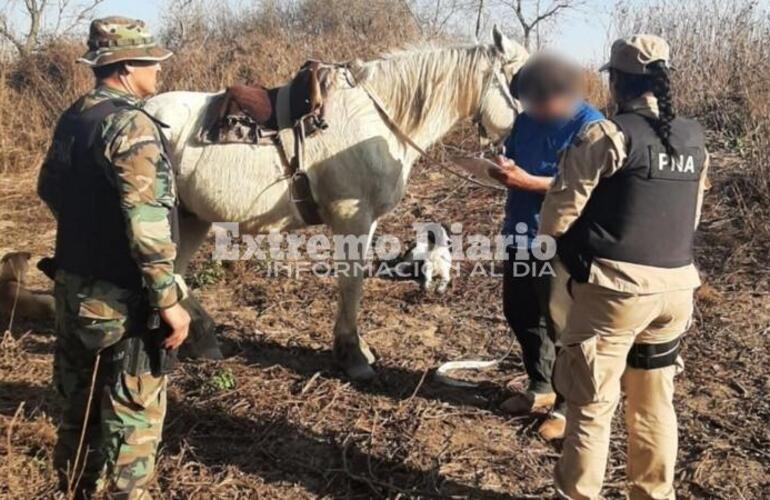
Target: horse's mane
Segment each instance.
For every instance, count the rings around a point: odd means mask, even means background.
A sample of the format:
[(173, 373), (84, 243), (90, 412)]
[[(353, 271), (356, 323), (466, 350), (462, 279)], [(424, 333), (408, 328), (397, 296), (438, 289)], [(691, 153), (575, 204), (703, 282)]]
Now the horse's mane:
[(408, 133), (419, 124), (424, 124), (435, 118), (444, 117), (448, 110), (471, 109), (480, 97), (486, 71), (491, 62), (491, 47), (484, 45), (461, 45), (442, 47), (431, 44), (422, 44), (386, 53), (376, 59), (356, 63), (353, 68), (356, 78), (367, 83), (372, 88), (387, 107), (393, 118)]

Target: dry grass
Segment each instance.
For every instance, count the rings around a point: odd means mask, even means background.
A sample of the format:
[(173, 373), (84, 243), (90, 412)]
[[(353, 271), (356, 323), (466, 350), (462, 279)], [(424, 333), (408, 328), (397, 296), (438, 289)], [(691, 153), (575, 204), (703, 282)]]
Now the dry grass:
[[(428, 371), (440, 362), (462, 356), (497, 356), (509, 343), (499, 307), (499, 281), (464, 274), (445, 297), (423, 297), (413, 284), (371, 280), (366, 287), (360, 329), (380, 356), (379, 377), (371, 386), (353, 386), (334, 368), (329, 350), (335, 301), (333, 279), (272, 277), (254, 263), (236, 263), (198, 291), (218, 324), (229, 358), (221, 364), (186, 364), (173, 378), (170, 409), (158, 476), (159, 498), (401, 498), (416, 497), (542, 498), (552, 494), (550, 474), (559, 449), (536, 438), (537, 418), (508, 418), (497, 411), (512, 375), (520, 385), (522, 368), (517, 352), (500, 370), (486, 375), (480, 390), (447, 389), (432, 382)], [(767, 204), (768, 155), (767, 112), (767, 21), (729, 39), (739, 12), (723, 9), (719, 19), (677, 18), (682, 25), (703, 27), (701, 46), (663, 10), (644, 18), (627, 13), (639, 29), (663, 32), (677, 49), (680, 108), (709, 124), (716, 153), (696, 257), (710, 285), (698, 293), (696, 320), (684, 352), (687, 368), (676, 389), (682, 436), (676, 483), (680, 498), (770, 498), (770, 450), (767, 353), (770, 348), (770, 283)], [(308, 0), (287, 11), (275, 6), (259, 12), (232, 12), (221, 8), (169, 17), (165, 36), (178, 54), (164, 70), (165, 88), (214, 89), (238, 80), (272, 84), (284, 79), (308, 57), (338, 60), (369, 55), (414, 39), (417, 32), (396, 1)], [(34, 194), (36, 172), (57, 114), (91, 83), (88, 73), (73, 63), (82, 45), (63, 40), (27, 60), (0, 63), (0, 172), (0, 250), (27, 249), (39, 257), (52, 251), (54, 221)], [(55, 490), (50, 456), (55, 438), (57, 400), (50, 385), (53, 344), (52, 325), (18, 323), (0, 342), (0, 499), (52, 498)], [(462, 221), (470, 232), (495, 234), (502, 210), (501, 198), (421, 165), (416, 168), (405, 200), (383, 222), (380, 230), (406, 238), (414, 220)], [(623, 498), (623, 428), (616, 425), (607, 480), (608, 498)], [(472, 130), (466, 128), (449, 136), (447, 147), (473, 148)], [(594, 103), (606, 103), (606, 88), (592, 75), (587, 88)], [(48, 288), (51, 284), (33, 270), (32, 287)], [(224, 375), (235, 378), (235, 389), (216, 383)], [(206, 266), (204, 250), (195, 265), (198, 271)]]
[(726, 2), (715, 0), (652, 3), (652, 7), (635, 3), (620, 4), (616, 17), (619, 21), (618, 32), (623, 35), (642, 32), (658, 34), (670, 41), (675, 66), (674, 79), (677, 106), (684, 114), (698, 118), (713, 134), (713, 147), (728, 149), (748, 158), (746, 175), (751, 181), (740, 189), (754, 201), (760, 201), (766, 211), (770, 206), (770, 92), (770, 13), (753, 0), (737, 0)]
[[(394, 498), (399, 497), (544, 498), (551, 494), (551, 471), (560, 449), (536, 438), (537, 417), (509, 418), (498, 411), (498, 403), (509, 394), (508, 381), (524, 382), (518, 349), (499, 370), (479, 376), (485, 383), (477, 390), (448, 389), (432, 381), (429, 370), (445, 360), (471, 356), (495, 357), (506, 350), (509, 340), (499, 306), (499, 280), (463, 273), (445, 297), (422, 296), (413, 282), (367, 281), (360, 329), (380, 357), (377, 381), (365, 386), (350, 384), (334, 366), (329, 349), (335, 305), (335, 281), (330, 278), (270, 277), (258, 262), (236, 262), (198, 291), (216, 321), (229, 358), (225, 362), (186, 364), (172, 377), (171, 402), (158, 478), (159, 498)], [(746, 230), (738, 225), (734, 201), (727, 197), (709, 196), (697, 248), (698, 260), (710, 284), (699, 295), (695, 325), (686, 338), (685, 359), (687, 370), (678, 380), (676, 403), (680, 419), (681, 449), (677, 471), (677, 488), (680, 498), (759, 499), (770, 495), (768, 371), (765, 358), (770, 346), (770, 292), (768, 281), (734, 244)], [(50, 458), (56, 425), (56, 398), (49, 384), (53, 344), (50, 325), (18, 323), (0, 349), (0, 499), (50, 497), (54, 487)], [(406, 199), (382, 223), (381, 231), (408, 239), (413, 221), (462, 221), (470, 233), (495, 234), (502, 209), (502, 198), (420, 164), (414, 172)], [(35, 255), (43, 255), (52, 246), (52, 223), (37, 204), (25, 201), (13, 218), (26, 223), (0, 234), (0, 246), (35, 241)], [(606, 492), (608, 498), (623, 498), (625, 452), (620, 414), (615, 427)], [(719, 193), (741, 167), (736, 158), (715, 157), (714, 189)], [(196, 272), (207, 268), (209, 246), (197, 257)], [(32, 175), (14, 189), (27, 193), (33, 188)], [(235, 379), (235, 387), (226, 387), (216, 381), (226, 374)], [(49, 286), (36, 274), (34, 286)]]

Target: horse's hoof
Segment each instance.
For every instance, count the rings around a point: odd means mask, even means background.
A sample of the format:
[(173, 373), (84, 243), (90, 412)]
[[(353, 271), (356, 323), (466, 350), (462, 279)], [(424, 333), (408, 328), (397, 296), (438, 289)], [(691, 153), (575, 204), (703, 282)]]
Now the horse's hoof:
[(368, 382), (374, 379), (376, 373), (374, 369), (368, 364), (360, 364), (344, 368), (345, 373), (347, 377), (351, 380), (355, 382)]
[(365, 342), (361, 340), (357, 343), (334, 344), (334, 354), (336, 361), (345, 373), (347, 377), (354, 381), (361, 382), (368, 381), (374, 378), (375, 372), (371, 365), (375, 361), (375, 357)]

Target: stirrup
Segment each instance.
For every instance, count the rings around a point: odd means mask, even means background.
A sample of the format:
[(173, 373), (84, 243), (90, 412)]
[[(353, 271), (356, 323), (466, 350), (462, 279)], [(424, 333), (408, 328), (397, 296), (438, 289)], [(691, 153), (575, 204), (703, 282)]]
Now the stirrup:
[(311, 201), (314, 202), (310, 189), (309, 180), (306, 172), (302, 171), (295, 171), (290, 178), (290, 186), (289, 193), (291, 203), (303, 203)]

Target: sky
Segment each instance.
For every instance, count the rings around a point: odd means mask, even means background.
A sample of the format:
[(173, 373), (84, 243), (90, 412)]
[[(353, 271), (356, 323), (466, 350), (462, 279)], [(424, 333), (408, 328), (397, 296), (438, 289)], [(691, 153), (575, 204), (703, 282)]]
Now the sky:
[[(613, 1), (590, 0), (585, 11), (579, 14), (570, 16), (560, 27), (557, 33), (552, 36), (552, 47), (584, 63), (596, 63), (603, 60), (603, 54), (608, 51), (607, 34), (610, 23), (610, 17)], [(162, 13), (164, 2), (160, 0), (105, 0), (98, 10), (99, 15), (117, 14), (144, 19), (153, 25), (157, 25)]]
[[(548, 40), (549, 46), (582, 63), (592, 65), (600, 64), (605, 58), (611, 42), (611, 15), (615, 0), (586, 0), (586, 4), (581, 12), (569, 15), (560, 22), (555, 32), (551, 33)], [(158, 26), (162, 15), (162, 10), (165, 4), (165, 0), (105, 0), (96, 11), (96, 16), (119, 15), (144, 19), (152, 26)], [(770, 0), (759, 0), (760, 5), (770, 9)], [(248, 0), (220, 0), (226, 2), (248, 4)]]

